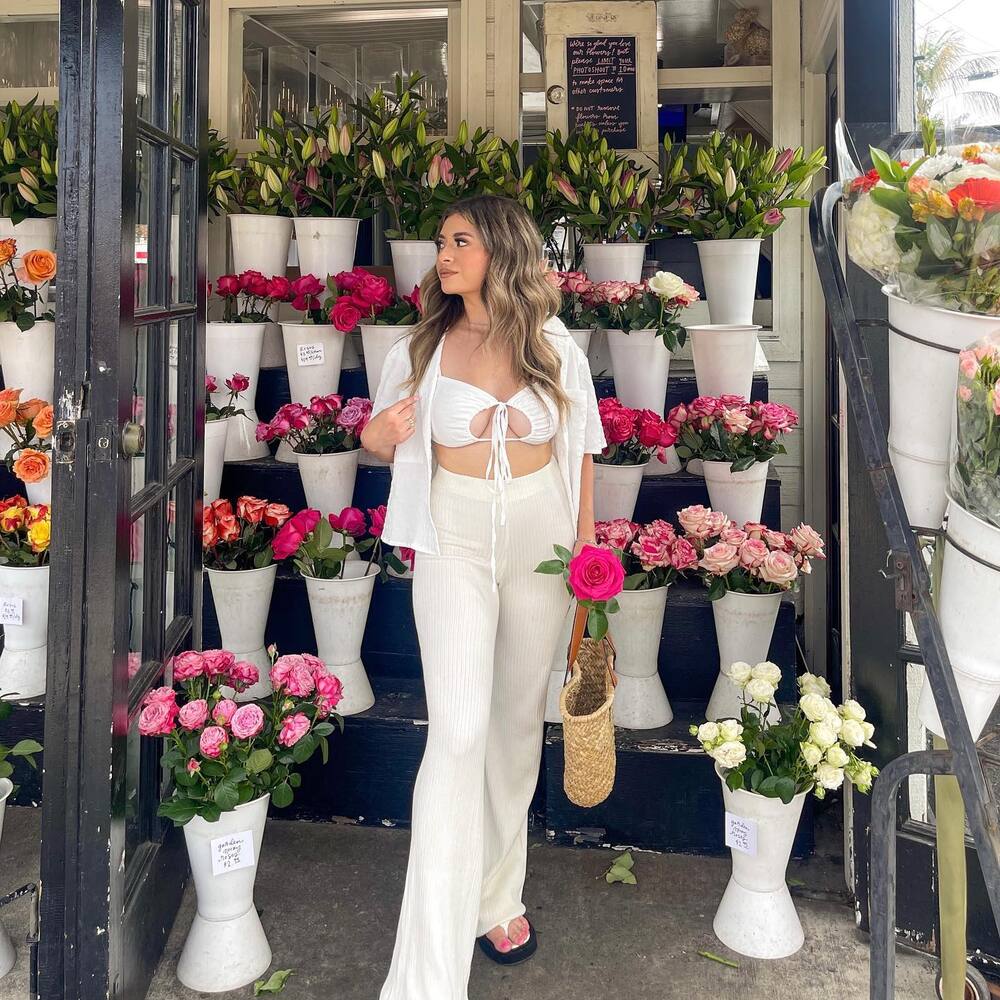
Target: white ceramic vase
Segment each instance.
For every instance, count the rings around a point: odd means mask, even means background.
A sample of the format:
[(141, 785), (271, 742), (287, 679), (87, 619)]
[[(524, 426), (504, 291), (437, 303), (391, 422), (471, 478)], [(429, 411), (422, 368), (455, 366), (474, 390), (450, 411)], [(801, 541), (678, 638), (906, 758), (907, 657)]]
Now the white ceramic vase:
[(731, 462), (703, 460), (702, 473), (705, 479), (712, 509), (724, 513), (741, 528), (748, 521), (759, 523), (761, 519), (769, 465), (769, 461), (759, 462), (745, 471), (731, 472)]
[(360, 448), (351, 451), (327, 454), (296, 454), (299, 471), (308, 506), (320, 510), (324, 518), (331, 513), (338, 514), (352, 502), (357, 472)]
[(49, 596), (49, 566), (17, 567), (5, 565), (0, 567), (0, 600), (12, 603), (19, 608), (21, 624), (4, 624), (3, 629), (3, 649), (0, 655), (0, 698), (34, 698), (44, 695), (46, 688), (47, 635)]
[(205, 422), (204, 453), (203, 501), (207, 505), (220, 497), (221, 487), (229, 425), (232, 418), (214, 419)]
[(795, 954), (804, 942), (804, 934), (786, 883), (786, 871), (807, 791), (799, 792), (787, 806), (778, 798), (765, 797), (745, 790), (731, 791), (720, 774), (726, 813), (741, 819), (742, 825), (754, 831), (752, 854), (732, 847), (732, 874), (713, 922), (713, 930), (721, 942), (737, 953), (757, 959), (780, 959)]
[(299, 269), (302, 275), (312, 274), (325, 284), (327, 277), (353, 269), (356, 248), (359, 220), (355, 218), (318, 218), (302, 217), (293, 219)]
[(751, 324), (743, 325), (720, 325), (709, 324), (687, 327), (690, 338), (698, 392), (700, 396), (740, 395), (749, 400), (751, 395), (759, 326)]
[(30, 504), (42, 504), (51, 505), (52, 473), (50, 465), (49, 473), (41, 480), (35, 483), (23, 483), (24, 491), (27, 498)]
[(332, 394), (338, 391), (346, 334), (331, 324), (310, 324), (282, 322), (281, 326), (291, 399), (307, 406), (312, 396)]
[(374, 401), (380, 381), (386, 355), (393, 344), (405, 336), (414, 328), (409, 325), (386, 325), (362, 324), (360, 327), (365, 368), (368, 385), (369, 397)]
[[(9, 217), (0, 217), (0, 239), (13, 238), (17, 244), (17, 257), (21, 258), (26, 253), (33, 250), (48, 250), (54, 252), (56, 248), (58, 224), (57, 218), (28, 218), (15, 225)], [(40, 288), (40, 302), (46, 303), (54, 299), (54, 290), (51, 283)], [(11, 387), (13, 383), (7, 382), (7, 386)]]
[(645, 257), (646, 243), (617, 243), (583, 244), (584, 270), (590, 280), (595, 283), (613, 280), (618, 280), (639, 283), (642, 279), (643, 264)]
[(888, 435), (889, 451), (911, 526), (939, 530), (944, 516), (951, 441), (954, 432), (958, 378), (958, 353), (985, 335), (996, 331), (1000, 322), (996, 317), (962, 313), (904, 301), (888, 287), (882, 289), (888, 300), (890, 425)]
[(231, 462), (262, 458), (271, 455), (266, 443), (256, 441), (256, 430), (259, 420), (255, 408), (255, 399), (258, 382), (265, 323), (219, 323), (211, 322), (206, 324), (206, 371), (216, 377), (220, 390), (212, 395), (213, 402), (220, 408), (228, 403), (229, 394), (223, 382), (234, 373), (245, 374), (249, 380), (249, 389), (236, 401), (237, 408), (244, 410), (244, 414), (235, 416), (230, 420), (224, 461)]
[(343, 579), (321, 579), (305, 577), (317, 647), (317, 654), (331, 673), (339, 678), (343, 686), (343, 698), (337, 707), (338, 713), (345, 716), (363, 712), (374, 704), (375, 698), (360, 655), (361, 645), (378, 570), (375, 566), (369, 567), (366, 560), (357, 560), (344, 563)]
[(584, 354), (588, 353), (594, 329), (592, 326), (587, 328), (575, 328), (567, 330)]
[(660, 587), (647, 590), (624, 590), (618, 596), (620, 610), (614, 617), (614, 633), (617, 653), (615, 663), (619, 681), (615, 690), (614, 709), (614, 725), (628, 729), (644, 730), (665, 726), (673, 720), (673, 713), (658, 670), (658, 658), (668, 587)]
[(230, 214), (229, 218), (234, 269), (237, 274), (247, 270), (257, 270), (267, 278), (286, 275), (290, 246), (293, 230), (293, 219), (274, 215)]
[(616, 465), (593, 462), (594, 486), (594, 504), (595, 520), (599, 521), (612, 520), (618, 518), (632, 518), (640, 490), (644, 472), (648, 462), (637, 465)]
[[(767, 660), (781, 599), (781, 594), (747, 594), (727, 592), (723, 597), (711, 602), (719, 651), (719, 674), (706, 710), (706, 718), (711, 721), (739, 718), (743, 706), (741, 690), (721, 671), (733, 663), (741, 661), (753, 665)], [(777, 706), (773, 704), (768, 714), (769, 721), (776, 721), (781, 716)]]
[[(948, 506), (941, 579), (938, 612), (943, 637), (973, 738), (978, 740), (1000, 695), (1000, 655), (993, 630), (983, 625), (995, 621), (1000, 605), (1000, 529), (965, 510), (953, 499)], [(918, 706), (919, 718), (931, 733), (945, 737), (929, 682), (925, 678)]]
[(273, 563), (262, 568), (245, 570), (229, 570), (207, 569), (221, 635), (221, 647), (236, 654), (238, 660), (250, 662), (257, 667), (260, 675), (257, 683), (240, 694), (226, 694), (238, 701), (249, 701), (269, 696), (272, 692), (269, 674), (271, 663), (265, 647), (265, 630), (278, 566)]
[(0, 366), (3, 372), (4, 385), (8, 388), (22, 388), (21, 400), (39, 398), (49, 403), (53, 403), (54, 369), (54, 347), (55, 325), (53, 321), (37, 321), (29, 331), (22, 332), (14, 322), (0, 322)]
[(752, 324), (756, 285), (761, 243), (761, 239), (721, 239), (694, 241), (698, 251), (710, 317), (713, 324)]
[(587, 353), (592, 377), (608, 377), (612, 375), (612, 361), (608, 345), (607, 331), (598, 327), (592, 333)]
[[(0, 978), (7, 975), (13, 967), (16, 961), (16, 950), (12, 940), (2, 923), (0, 923)], [(7, 801), (13, 790), (13, 784), (9, 778), (1, 778), (0, 783), (0, 835), (2, 835), (3, 820)]]
[[(197, 816), (184, 825), (183, 830), (197, 896), (197, 911), (178, 962), (177, 977), (185, 987), (199, 992), (216, 993), (242, 988), (261, 976), (271, 963), (272, 953), (254, 903), (254, 889), (270, 795), (265, 795), (221, 815), (217, 821), (210, 823)], [(252, 853), (252, 864), (215, 874), (213, 870), (213, 842), (227, 840), (234, 843), (241, 839), (240, 860), (247, 860)]]
[(435, 267), (437, 258), (437, 244), (431, 240), (389, 240), (392, 257), (396, 292), (399, 296), (410, 295), (415, 287), (419, 287), (428, 271)]

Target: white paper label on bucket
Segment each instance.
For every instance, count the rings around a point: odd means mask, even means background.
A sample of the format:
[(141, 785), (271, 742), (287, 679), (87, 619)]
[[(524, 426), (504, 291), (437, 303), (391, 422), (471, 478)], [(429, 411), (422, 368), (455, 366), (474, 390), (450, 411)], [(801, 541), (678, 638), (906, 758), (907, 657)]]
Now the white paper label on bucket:
[(168, 364), (171, 366), (177, 366), (178, 362), (178, 344), (170, 344), (168, 348)]
[(253, 837), (250, 829), (227, 836), (216, 838), (211, 841), (212, 868), (214, 876), (245, 868), (251, 867), (255, 864)]
[(14, 625), (18, 626), (23, 625), (23, 599), (20, 597), (4, 595), (0, 595), (0, 624), (5, 625)]
[(298, 367), (314, 366), (323, 364), (325, 359), (324, 343), (313, 343), (311, 344), (299, 344), (297, 348)]
[(732, 849), (751, 856), (757, 856), (757, 821), (732, 814), (727, 811), (725, 815), (725, 844)]

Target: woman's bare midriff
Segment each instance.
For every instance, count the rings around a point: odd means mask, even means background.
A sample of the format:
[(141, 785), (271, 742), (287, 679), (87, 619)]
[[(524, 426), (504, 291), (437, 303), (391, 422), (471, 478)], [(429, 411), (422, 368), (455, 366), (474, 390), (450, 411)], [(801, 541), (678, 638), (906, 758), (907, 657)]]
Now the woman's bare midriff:
[[(484, 479), (492, 447), (488, 440), (458, 447), (449, 447), (434, 443), (433, 448), (438, 464), (450, 472)], [(512, 475), (515, 478), (538, 471), (548, 464), (552, 455), (552, 442), (540, 444), (527, 444), (511, 438), (507, 438), (507, 453)]]

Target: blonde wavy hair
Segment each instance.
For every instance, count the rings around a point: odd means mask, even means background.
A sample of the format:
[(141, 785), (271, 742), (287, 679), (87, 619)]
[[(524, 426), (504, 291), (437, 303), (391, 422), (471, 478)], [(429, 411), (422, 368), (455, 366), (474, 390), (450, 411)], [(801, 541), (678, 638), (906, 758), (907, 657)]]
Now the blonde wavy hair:
[[(512, 349), (513, 372), (518, 381), (550, 396), (564, 420), (570, 404), (561, 382), (560, 357), (541, 328), (548, 318), (557, 313), (561, 304), (560, 293), (543, 277), (543, 240), (531, 216), (518, 202), (504, 197), (484, 195), (457, 201), (442, 214), (441, 227), (450, 216), (461, 215), (476, 227), (490, 258), (481, 294), (491, 323), (483, 346), (507, 343)], [(465, 314), (462, 297), (444, 293), (435, 267), (425, 276), (420, 291), (423, 315), (412, 331), (409, 347), (411, 375), (406, 384), (411, 392), (420, 382), (443, 335)]]

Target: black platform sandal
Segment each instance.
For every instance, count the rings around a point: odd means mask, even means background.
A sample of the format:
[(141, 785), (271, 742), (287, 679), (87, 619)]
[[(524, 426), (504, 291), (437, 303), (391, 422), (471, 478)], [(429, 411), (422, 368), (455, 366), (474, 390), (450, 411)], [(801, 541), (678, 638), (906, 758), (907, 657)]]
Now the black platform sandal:
[(477, 942), (480, 948), (488, 958), (499, 965), (508, 966), (517, 964), (530, 958), (537, 949), (537, 932), (525, 914), (525, 919), (528, 923), (529, 929), (529, 938), (522, 944), (514, 947), (508, 952), (500, 952), (486, 935), (478, 937)]

